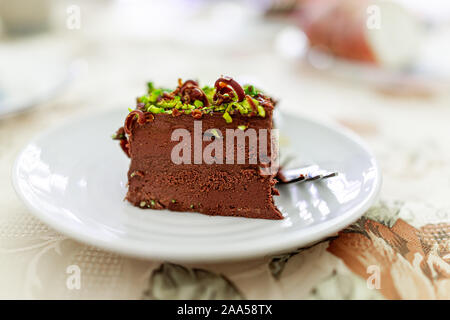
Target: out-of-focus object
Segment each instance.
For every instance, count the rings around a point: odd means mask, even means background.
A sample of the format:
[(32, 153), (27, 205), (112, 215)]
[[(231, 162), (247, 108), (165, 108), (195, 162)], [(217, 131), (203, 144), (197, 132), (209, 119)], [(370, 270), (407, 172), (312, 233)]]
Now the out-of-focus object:
[(415, 13), (419, 18), (423, 20), (429, 25), (436, 26), (436, 25), (447, 24), (450, 22), (450, 1), (434, 0), (429, 0), (425, 1), (421, 0), (394, 0), (398, 3), (407, 8), (411, 11)]
[(303, 31), (298, 28), (294, 26), (289, 26), (282, 29), (278, 34), (275, 40), (275, 50), (283, 57), (287, 59), (298, 59), (304, 56), (306, 51), (308, 50), (308, 41)]
[(270, 0), (268, 1), (262, 1), (266, 16), (288, 14), (295, 10), (298, 4), (298, 0)]
[(307, 35), (311, 46), (315, 50), (320, 50), (338, 57), (374, 64), (391, 69), (400, 69), (408, 67), (414, 60), (420, 48), (422, 29), (422, 25), (416, 17), (403, 7), (391, 1), (371, 0), (308, 0), (303, 2), (298, 13), (298, 22)]
[(0, 0), (0, 17), (4, 31), (8, 34), (15, 35), (35, 33), (45, 30), (49, 27), (50, 13), (50, 0)]
[(22, 112), (26, 110), (50, 99), (69, 83), (79, 72), (80, 68), (80, 64), (73, 60), (69, 52), (70, 48), (39, 37), (40, 38), (23, 41), (13, 41), (0, 44), (0, 119), (4, 117)]
[[(330, 76), (363, 84), (368, 84), (384, 94), (400, 96), (427, 98), (435, 94), (450, 91), (450, 25), (450, 4), (439, 4), (443, 9), (438, 18), (430, 12), (437, 13), (436, 8), (428, 8), (427, 13), (421, 10), (425, 5), (416, 0), (296, 0), (294, 4), (288, 0), (280, 2), (274, 1), (266, 10), (267, 17), (274, 13), (283, 13), (286, 20), (291, 20), (298, 27), (288, 26), (278, 32), (274, 42), (275, 49), (279, 55), (290, 60), (302, 60), (302, 67)], [(284, 10), (277, 10), (281, 6)]]

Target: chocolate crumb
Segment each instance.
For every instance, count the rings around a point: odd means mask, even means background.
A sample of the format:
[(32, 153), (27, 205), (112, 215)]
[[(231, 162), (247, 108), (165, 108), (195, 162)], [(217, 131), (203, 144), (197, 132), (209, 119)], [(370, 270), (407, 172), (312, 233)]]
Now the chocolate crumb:
[(202, 112), (202, 111), (198, 109), (194, 109), (192, 112), (192, 116), (196, 119), (198, 119), (202, 118), (203, 113)]

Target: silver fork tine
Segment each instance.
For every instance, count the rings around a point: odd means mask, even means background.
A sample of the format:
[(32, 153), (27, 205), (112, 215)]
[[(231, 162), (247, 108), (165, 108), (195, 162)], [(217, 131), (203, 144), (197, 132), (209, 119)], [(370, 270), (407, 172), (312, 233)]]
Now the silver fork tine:
[(284, 179), (278, 179), (280, 184), (295, 183), (300, 183), (312, 181), (318, 181), (337, 176), (339, 172), (331, 172), (320, 169), (318, 165), (313, 165), (295, 169), (281, 170), (280, 172)]
[(331, 172), (331, 173), (315, 175), (316, 176), (309, 177), (303, 180), (297, 181), (300, 183), (305, 182), (322, 180), (333, 177), (337, 176), (339, 174), (336, 172)]
[(289, 180), (297, 178), (301, 175), (307, 176), (311, 176), (313, 172), (317, 172), (319, 170), (319, 166), (317, 165), (311, 165), (309, 166), (292, 169), (281, 170), (282, 174)]

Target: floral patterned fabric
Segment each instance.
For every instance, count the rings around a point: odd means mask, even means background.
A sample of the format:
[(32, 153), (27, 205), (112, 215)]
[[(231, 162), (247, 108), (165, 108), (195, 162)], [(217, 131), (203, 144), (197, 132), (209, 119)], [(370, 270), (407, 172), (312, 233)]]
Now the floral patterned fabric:
[[(131, 259), (78, 243), (54, 232), (26, 213), (18, 219), (2, 221), (0, 232), (1, 246), (1, 271), (16, 277), (2, 280), (3, 284), (8, 284), (12, 290), (1, 292), (3, 298), (71, 298), (170, 299), (256, 299), (262, 298), (295, 299), (450, 299), (450, 223), (426, 224), (417, 228), (411, 225), (417, 223), (416, 216), (422, 212), (419, 204), (409, 205), (397, 202), (388, 204), (381, 202), (369, 210), (364, 217), (338, 234), (309, 247), (264, 259), (245, 262), (216, 265), (183, 265), (166, 262), (150, 262)], [(66, 284), (68, 277), (66, 266), (77, 265), (82, 272), (80, 290), (69, 290)], [(368, 285), (369, 266), (376, 266), (380, 268), (379, 290)], [(429, 213), (434, 212), (432, 208), (427, 208)], [(441, 212), (437, 218), (443, 218)]]

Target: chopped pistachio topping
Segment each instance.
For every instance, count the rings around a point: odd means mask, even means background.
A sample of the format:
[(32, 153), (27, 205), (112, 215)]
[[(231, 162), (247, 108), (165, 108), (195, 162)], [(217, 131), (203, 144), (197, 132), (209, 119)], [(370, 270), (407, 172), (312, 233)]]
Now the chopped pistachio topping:
[(172, 203), (176, 203), (176, 200), (174, 199), (171, 200)]
[(239, 125), (238, 128), (239, 129), (243, 131), (248, 128), (247, 127), (246, 125)]
[(140, 207), (145, 207), (146, 206), (146, 202), (145, 201), (141, 201), (140, 203)]
[(112, 139), (116, 140), (121, 139), (123, 139), (125, 137), (124, 134), (119, 134), (115, 133), (111, 135)]
[(225, 111), (223, 115), (223, 117), (227, 123), (231, 123), (232, 121), (232, 119), (229, 113), (227, 112), (229, 111)]
[(265, 109), (261, 106), (258, 105), (257, 107), (258, 113), (259, 116), (264, 117), (265, 117)]
[(199, 100), (195, 100), (194, 103), (194, 105), (198, 108), (204, 107), (203, 106), (203, 102)]
[(164, 112), (164, 109), (163, 108), (159, 108), (153, 105), (150, 105), (148, 109), (147, 107), (147, 111), (155, 114), (162, 113)]
[(154, 87), (153, 82), (147, 82), (148, 92), (152, 92), (154, 89)]
[(256, 96), (260, 91), (256, 89), (253, 85), (244, 85), (244, 90), (245, 94), (250, 95), (252, 97)]
[(155, 200), (150, 200), (150, 203), (152, 207), (155, 206), (156, 203)]
[[(232, 123), (232, 115), (238, 113), (242, 115), (255, 115), (254, 108), (256, 105), (257, 109), (256, 116), (265, 117), (266, 113), (265, 109), (258, 102), (260, 91), (256, 89), (253, 85), (243, 85), (244, 93), (249, 96), (241, 101), (238, 101), (237, 95), (233, 94), (223, 93), (223, 97), (228, 97), (225, 101), (218, 104), (215, 103), (214, 98), (216, 91), (215, 87), (204, 86), (202, 89), (210, 105), (206, 107), (204, 101), (196, 100), (192, 103), (184, 103), (180, 94), (174, 94), (172, 90), (164, 88), (159, 88), (154, 86), (153, 82), (147, 82), (147, 93), (137, 98), (137, 102), (141, 110), (157, 114), (163, 113), (166, 114), (172, 114), (172, 109), (178, 109), (180, 113), (191, 114), (194, 109), (201, 110), (203, 114), (208, 114), (214, 112), (218, 112), (223, 113), (223, 117), (227, 123)], [(253, 104), (249, 103), (248, 98), (252, 99)], [(129, 112), (134, 111), (130, 107)]]
[(208, 100), (211, 102), (212, 102), (215, 92), (215, 89), (213, 87), (205, 86), (202, 89), (202, 90), (205, 94), (206, 95)]

